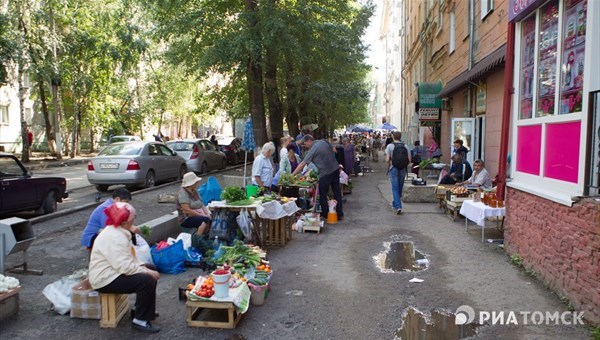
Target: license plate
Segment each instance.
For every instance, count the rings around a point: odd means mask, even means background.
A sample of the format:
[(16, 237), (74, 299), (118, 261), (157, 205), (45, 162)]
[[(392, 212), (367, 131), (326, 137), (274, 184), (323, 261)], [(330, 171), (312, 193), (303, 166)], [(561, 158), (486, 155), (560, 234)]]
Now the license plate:
[(101, 169), (118, 169), (119, 165), (118, 163), (101, 163), (100, 166)]

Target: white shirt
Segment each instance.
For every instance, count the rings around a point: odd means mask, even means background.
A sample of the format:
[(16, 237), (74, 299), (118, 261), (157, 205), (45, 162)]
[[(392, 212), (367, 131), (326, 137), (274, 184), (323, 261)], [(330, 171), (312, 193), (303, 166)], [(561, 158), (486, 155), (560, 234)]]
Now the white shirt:
[(255, 177), (258, 175), (263, 183), (264, 187), (269, 188), (271, 187), (273, 180), (273, 174), (274, 170), (270, 159), (267, 159), (262, 153), (255, 158), (252, 169), (252, 183), (257, 186), (258, 184)]
[(480, 172), (473, 171), (472, 176), (467, 180), (472, 184), (477, 184), (481, 186), (482, 188), (486, 188), (487, 189), (492, 187), (491, 179), (489, 174), (487, 170), (484, 167)]

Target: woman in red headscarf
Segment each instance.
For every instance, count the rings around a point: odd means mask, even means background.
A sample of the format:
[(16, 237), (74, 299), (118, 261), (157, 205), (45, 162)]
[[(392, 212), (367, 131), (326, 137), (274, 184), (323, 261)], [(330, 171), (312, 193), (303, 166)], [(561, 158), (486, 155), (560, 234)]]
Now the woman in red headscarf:
[(124, 294), (136, 293), (135, 313), (132, 325), (134, 329), (150, 333), (155, 333), (161, 330), (149, 322), (155, 319), (156, 288), (159, 274), (152, 266), (146, 265), (136, 257), (132, 242), (133, 221), (135, 217), (135, 210), (129, 203), (121, 202), (116, 202), (104, 210), (108, 218), (105, 227), (95, 240), (90, 259), (89, 268), (89, 280), (92, 287), (99, 292), (103, 293)]

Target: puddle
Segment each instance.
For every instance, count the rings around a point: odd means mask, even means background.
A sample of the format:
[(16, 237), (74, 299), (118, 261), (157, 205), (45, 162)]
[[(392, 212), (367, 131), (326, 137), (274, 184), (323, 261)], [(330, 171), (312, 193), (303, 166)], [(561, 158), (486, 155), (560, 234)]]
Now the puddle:
[(430, 313), (423, 313), (409, 306), (408, 310), (403, 313), (402, 326), (396, 333), (396, 339), (411, 340), (415, 339), (422, 340), (435, 340), (442, 339), (449, 340), (460, 339), (476, 335), (476, 329), (478, 325), (473, 323), (458, 325), (455, 324), (456, 315), (452, 313), (443, 311), (433, 311)]
[(382, 272), (411, 271), (417, 271), (425, 269), (429, 266), (429, 262), (422, 253), (415, 249), (413, 243), (408, 241), (396, 241), (392, 242), (385, 242), (384, 245), (387, 249), (374, 257), (377, 265)]

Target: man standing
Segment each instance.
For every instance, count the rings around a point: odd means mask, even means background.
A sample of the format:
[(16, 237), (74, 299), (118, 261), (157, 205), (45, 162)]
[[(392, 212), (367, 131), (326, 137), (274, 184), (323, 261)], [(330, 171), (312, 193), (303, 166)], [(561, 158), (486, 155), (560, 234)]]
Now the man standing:
[(411, 160), (410, 156), (410, 152), (406, 144), (401, 141), (401, 132), (397, 131), (393, 131), (392, 134), (393, 142), (387, 145), (385, 150), (387, 174), (389, 176), (392, 188), (393, 199), (392, 206), (398, 216), (402, 214), (402, 194), (404, 182), (407, 171), (407, 167)]
[(319, 176), (318, 182), (319, 188), (319, 194), (321, 210), (321, 215), (324, 219), (327, 217), (328, 205), (327, 195), (330, 187), (332, 189), (334, 197), (337, 202), (337, 210), (338, 220), (342, 221), (344, 216), (343, 209), (339, 178), (339, 165), (336, 160), (332, 146), (325, 140), (315, 140), (312, 135), (306, 134), (299, 143), (308, 150), (303, 160), (294, 171), (293, 175), (300, 173), (304, 167), (312, 162), (317, 168)]
[(127, 202), (131, 201), (131, 194), (126, 188), (118, 188), (113, 191), (112, 199), (108, 199), (103, 203), (94, 209), (83, 232), (81, 240), (81, 244), (88, 249), (91, 249), (96, 238), (100, 231), (106, 226), (107, 216), (103, 211), (115, 202)]

